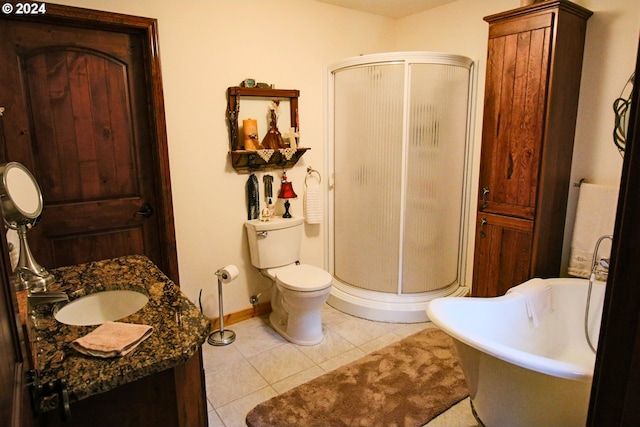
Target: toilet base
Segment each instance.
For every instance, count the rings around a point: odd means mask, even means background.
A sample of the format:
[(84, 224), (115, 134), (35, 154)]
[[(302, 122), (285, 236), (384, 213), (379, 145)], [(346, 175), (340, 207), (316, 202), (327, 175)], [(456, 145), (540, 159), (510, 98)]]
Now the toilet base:
[(295, 344), (309, 346), (318, 344), (322, 341), (324, 336), (321, 323), (319, 326), (319, 333), (307, 333), (302, 336), (298, 334), (291, 334), (287, 332), (288, 328), (288, 323), (287, 319), (280, 315), (276, 311), (272, 311), (269, 317), (271, 325), (275, 331), (287, 340)]

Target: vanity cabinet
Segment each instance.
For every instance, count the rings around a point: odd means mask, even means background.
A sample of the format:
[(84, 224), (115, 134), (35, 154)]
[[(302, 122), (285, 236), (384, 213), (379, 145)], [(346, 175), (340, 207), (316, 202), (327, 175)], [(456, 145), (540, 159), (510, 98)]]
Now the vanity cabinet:
[[(110, 358), (91, 357), (79, 353), (70, 347), (70, 343), (95, 329), (95, 325), (70, 325), (56, 320), (54, 315), (55, 305), (41, 304), (30, 308), (27, 313), (25, 290), (20, 310), (25, 322), (37, 381), (32, 389), (39, 390), (39, 385), (55, 384), (44, 389), (37, 400), (40, 427), (86, 426), (99, 427), (146, 427), (161, 426), (184, 427), (203, 427), (208, 425), (205, 379), (201, 347), (209, 335), (211, 322), (154, 263), (141, 254), (63, 267), (51, 270), (55, 280), (50, 286), (50, 291), (67, 293), (71, 301), (92, 294), (109, 290), (133, 290), (146, 294), (149, 300), (141, 309), (117, 321), (152, 326), (153, 332), (132, 352), (122, 357)], [(54, 386), (64, 379), (68, 405), (60, 398), (59, 388)], [(52, 388), (59, 393), (50, 393)]]
[(489, 34), (476, 229), (472, 295), (488, 297), (502, 295), (510, 288), (532, 277), (559, 276), (580, 83), (586, 24), (592, 12), (568, 1), (558, 0), (539, 3), (483, 18), (489, 23)]
[(204, 392), (204, 373), (201, 349), (184, 364), (156, 373), (106, 392), (98, 394), (70, 404), (70, 419), (64, 422), (59, 409), (41, 414), (39, 420), (39, 427), (114, 427), (142, 427), (173, 426), (177, 427), (208, 426), (206, 399)]

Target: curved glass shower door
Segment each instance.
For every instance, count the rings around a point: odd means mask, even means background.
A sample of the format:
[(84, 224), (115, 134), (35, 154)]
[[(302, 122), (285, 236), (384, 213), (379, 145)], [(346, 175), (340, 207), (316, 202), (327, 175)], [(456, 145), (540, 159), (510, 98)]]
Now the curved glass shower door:
[(334, 277), (347, 284), (380, 292), (396, 292), (398, 284), (398, 270), (400, 251), (399, 238), (401, 193), (398, 186), (402, 178), (402, 161), (404, 64), (382, 64), (364, 67), (355, 67), (337, 73), (335, 79), (335, 102), (334, 201)]
[(464, 245), (465, 201), (472, 60), (454, 55), (423, 53), (399, 53), (357, 57), (330, 70), (330, 171), (335, 181), (330, 193), (330, 269), (338, 283), (350, 288), (374, 292), (366, 299), (376, 298), (375, 292), (383, 295), (422, 297), (433, 291), (451, 293), (460, 287)]

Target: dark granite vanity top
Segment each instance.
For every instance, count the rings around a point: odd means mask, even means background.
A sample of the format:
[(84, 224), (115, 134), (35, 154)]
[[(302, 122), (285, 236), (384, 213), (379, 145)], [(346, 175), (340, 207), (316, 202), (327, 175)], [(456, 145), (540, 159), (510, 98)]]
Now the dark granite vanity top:
[(153, 333), (132, 352), (122, 357), (105, 359), (83, 355), (71, 348), (70, 342), (94, 330), (98, 326), (74, 326), (63, 324), (55, 320), (53, 314), (54, 306), (65, 303), (45, 304), (34, 307), (27, 321), (34, 359), (40, 382), (45, 383), (62, 378), (66, 379), (70, 401), (77, 401), (184, 363), (196, 353), (209, 334), (211, 323), (182, 293), (179, 288), (169, 279), (146, 257), (137, 255), (54, 269), (50, 271), (56, 278), (56, 282), (49, 286), (49, 291), (65, 291), (71, 301), (85, 295), (103, 290), (118, 289), (133, 289), (145, 293), (149, 298), (148, 303), (137, 312), (117, 321), (153, 326)]

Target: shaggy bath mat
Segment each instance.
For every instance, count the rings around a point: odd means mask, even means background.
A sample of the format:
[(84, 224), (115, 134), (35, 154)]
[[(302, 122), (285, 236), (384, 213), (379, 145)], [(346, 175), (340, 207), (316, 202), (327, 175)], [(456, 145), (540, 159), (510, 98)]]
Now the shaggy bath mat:
[(246, 421), (248, 427), (281, 427), (294, 426), (298, 427), (351, 426), (366, 427), (389, 426), (406, 427), (423, 425), (466, 397), (468, 393), (455, 348), (450, 337), (438, 329), (429, 328), (297, 387), (258, 405), (247, 414)]

